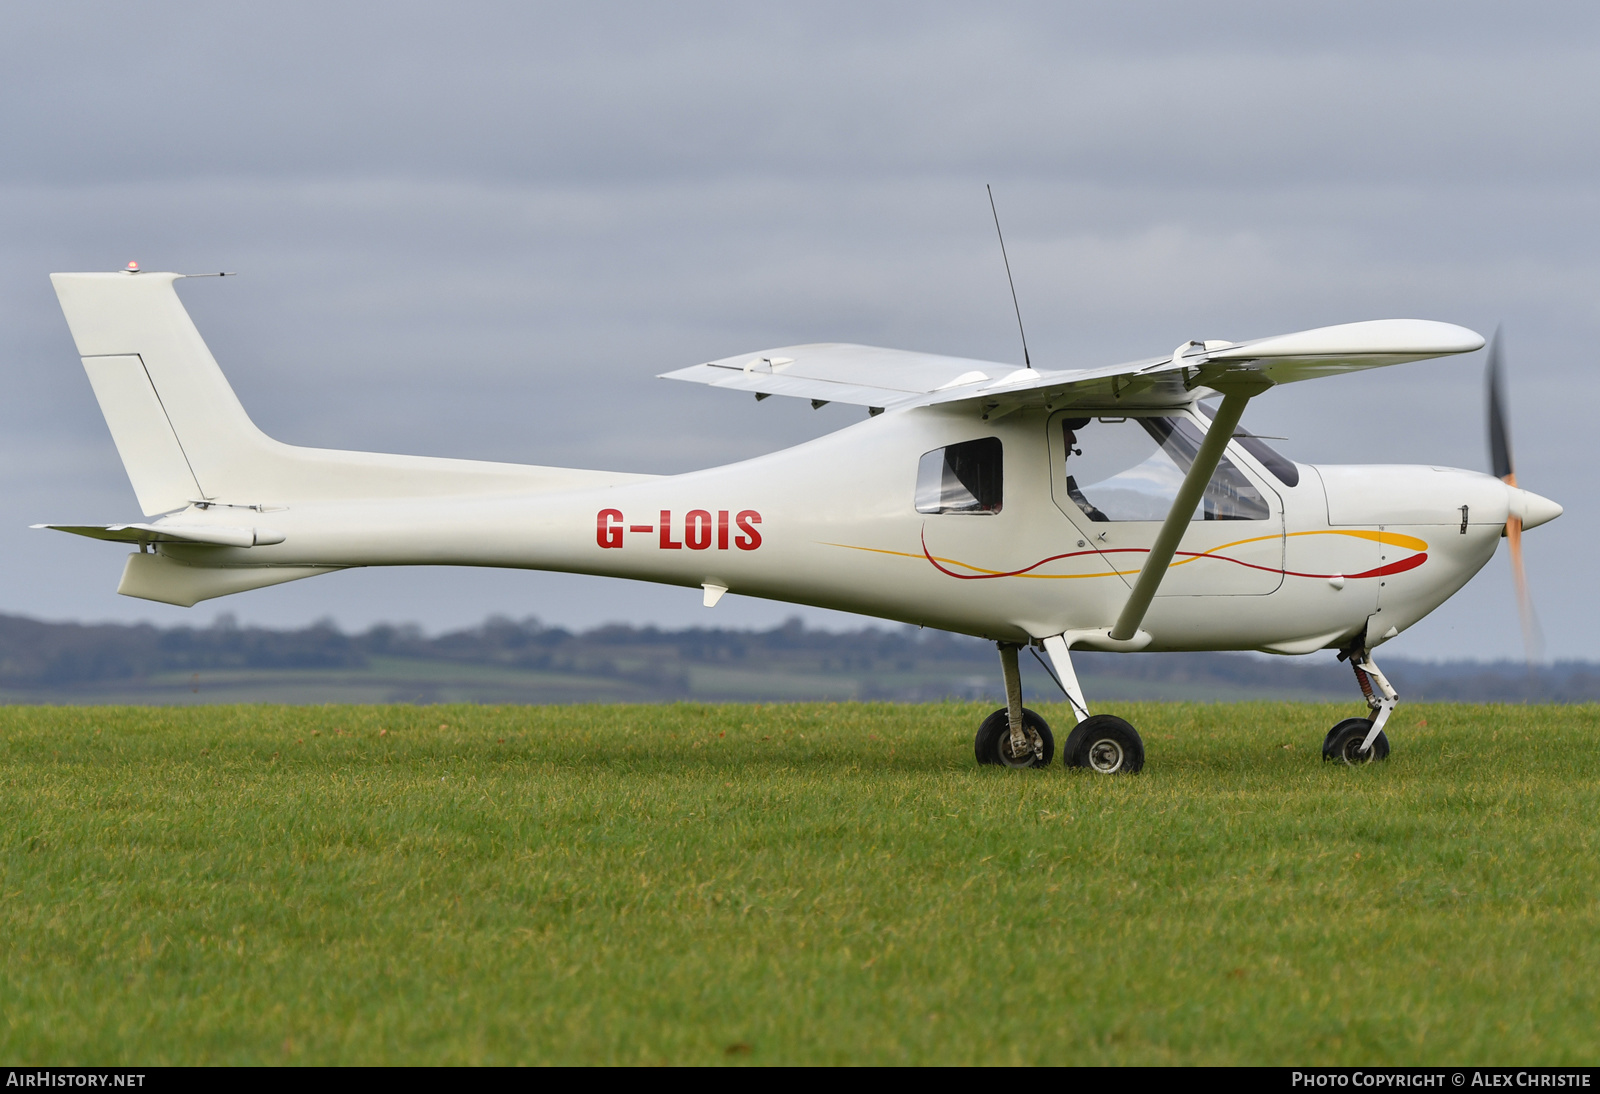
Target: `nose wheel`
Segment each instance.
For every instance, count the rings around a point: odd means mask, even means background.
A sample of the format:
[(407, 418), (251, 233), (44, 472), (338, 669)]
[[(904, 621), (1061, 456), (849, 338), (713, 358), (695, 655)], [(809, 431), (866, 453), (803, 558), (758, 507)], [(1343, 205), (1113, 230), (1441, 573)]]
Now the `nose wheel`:
[(1338, 762), (1354, 766), (1387, 759), (1390, 751), (1390, 745), (1383, 731), (1379, 731), (1370, 748), (1363, 751), (1362, 747), (1372, 728), (1371, 720), (1363, 718), (1351, 718), (1338, 723), (1330, 730), (1325, 739), (1322, 752), (1324, 761)]

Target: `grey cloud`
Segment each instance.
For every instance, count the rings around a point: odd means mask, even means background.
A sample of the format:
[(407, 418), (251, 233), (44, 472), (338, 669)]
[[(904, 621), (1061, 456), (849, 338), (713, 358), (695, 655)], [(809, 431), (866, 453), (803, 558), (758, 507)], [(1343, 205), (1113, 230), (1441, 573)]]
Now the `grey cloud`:
[[(1189, 337), (1241, 337), (1393, 314), (1508, 327), (1522, 479), (1568, 505), (1568, 515), (1528, 539), (1553, 654), (1600, 656), (1585, 610), (1593, 597), (1588, 348), (1597, 342), (1596, 17), (1587, 5), (1007, 5), (222, 6), (147, 4), (9, 8), (0, 18), (0, 354), (11, 382), (0, 408), (0, 472), (14, 526), (1, 532), (0, 608), (95, 618), (174, 614), (114, 596), (116, 553), (19, 529), (31, 520), (122, 518), (132, 500), (43, 275), (62, 268), (240, 269), (238, 281), (186, 283), (183, 295), (252, 413), (274, 435), (305, 443), (673, 472), (753, 455), (855, 420), (851, 410), (746, 400), (651, 379), (658, 371), (762, 346), (836, 338), (1015, 361), (1020, 355), (982, 186), (994, 182), (1036, 360), (1057, 365), (1099, 364), (1163, 352)], [(1288, 388), (1260, 400), (1250, 418), (1299, 459), (1483, 464), (1479, 360), (1473, 357)], [(226, 606), (252, 620), (416, 618), (439, 627), (502, 610), (571, 622), (708, 620), (688, 593), (535, 575), (369, 573), (250, 594)], [(1404, 640), (1411, 656), (1515, 654), (1519, 638), (1501, 564)], [(716, 621), (780, 619), (790, 608), (744, 603)]]
[(276, 177), (426, 173), (430, 177), (586, 180), (778, 171), (793, 175), (994, 170), (1112, 180), (1158, 175), (1237, 182), (1302, 178), (1444, 178), (1464, 169), (1479, 177), (1548, 177), (1592, 168), (1593, 153), (1580, 138), (1596, 106), (1594, 16), (1579, 5), (1226, 5), (827, 5), (778, 7), (646, 5), (459, 5), (87, 6), (21, 15), (3, 53), (6, 127), (36, 154), (7, 159), (11, 179), (168, 178), (212, 174)]

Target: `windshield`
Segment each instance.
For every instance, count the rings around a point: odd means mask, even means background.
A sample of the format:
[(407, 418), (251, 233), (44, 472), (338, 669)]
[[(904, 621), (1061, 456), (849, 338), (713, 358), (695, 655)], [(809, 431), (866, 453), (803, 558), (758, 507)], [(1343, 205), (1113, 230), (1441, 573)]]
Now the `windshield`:
[[(1067, 495), (1092, 522), (1164, 520), (1204, 436), (1190, 419), (1179, 417), (1113, 418), (1063, 418)], [(1192, 520), (1265, 520), (1271, 515), (1267, 501), (1237, 466), (1224, 456), (1215, 469)]]

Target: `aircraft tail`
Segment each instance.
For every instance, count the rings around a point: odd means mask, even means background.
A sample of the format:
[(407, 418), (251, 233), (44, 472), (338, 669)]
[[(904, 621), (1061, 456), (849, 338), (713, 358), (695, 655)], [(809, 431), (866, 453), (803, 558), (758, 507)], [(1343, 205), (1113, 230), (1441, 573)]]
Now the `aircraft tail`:
[(52, 274), (52, 281), (102, 411), (144, 513), (149, 516), (220, 496), (239, 461), (267, 456), (272, 443), (249, 418), (175, 293), (176, 273), (112, 273)]
[(193, 502), (254, 506), (355, 498), (445, 495), (588, 488), (648, 477), (586, 470), (307, 448), (284, 444), (265, 435), (250, 419), (176, 294), (175, 283), (183, 274), (125, 271), (113, 273), (57, 273), (50, 276), (88, 376), (143, 511), (147, 516), (181, 509)]

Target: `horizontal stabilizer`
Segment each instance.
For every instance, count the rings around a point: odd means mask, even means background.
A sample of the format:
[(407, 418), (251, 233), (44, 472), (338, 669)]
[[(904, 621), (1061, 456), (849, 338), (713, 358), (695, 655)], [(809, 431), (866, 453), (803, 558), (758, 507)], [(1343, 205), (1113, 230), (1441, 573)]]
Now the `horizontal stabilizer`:
[(212, 525), (128, 523), (120, 524), (83, 526), (71, 525), (36, 524), (31, 528), (57, 530), (101, 540), (142, 544), (163, 543), (184, 543), (245, 548), (283, 543), (286, 537), (282, 534), (265, 528)]

